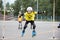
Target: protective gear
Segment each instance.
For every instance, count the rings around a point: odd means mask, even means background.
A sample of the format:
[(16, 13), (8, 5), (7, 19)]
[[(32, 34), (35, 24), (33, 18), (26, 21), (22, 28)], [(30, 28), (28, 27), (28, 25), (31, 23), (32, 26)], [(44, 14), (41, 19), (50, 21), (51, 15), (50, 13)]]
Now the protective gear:
[(25, 32), (25, 30), (23, 30), (22, 33), (22, 38), (24, 36)]
[(32, 31), (32, 37), (36, 36), (36, 32), (34, 31)]
[(27, 10), (28, 14), (29, 13), (34, 10), (33, 9), (32, 7), (28, 7)]

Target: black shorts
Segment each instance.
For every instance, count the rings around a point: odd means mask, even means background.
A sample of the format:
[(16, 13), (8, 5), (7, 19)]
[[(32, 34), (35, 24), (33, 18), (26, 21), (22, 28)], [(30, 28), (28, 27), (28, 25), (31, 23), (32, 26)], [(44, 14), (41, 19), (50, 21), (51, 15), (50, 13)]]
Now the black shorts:
[(26, 25), (27, 24), (29, 23), (34, 24), (34, 21), (26, 21)]
[(21, 21), (18, 22), (21, 23)]
[(31, 24), (33, 27), (34, 30), (36, 26), (34, 22), (35, 21), (26, 21), (24, 27), (25, 30), (26, 28), (28, 23), (32, 23)]

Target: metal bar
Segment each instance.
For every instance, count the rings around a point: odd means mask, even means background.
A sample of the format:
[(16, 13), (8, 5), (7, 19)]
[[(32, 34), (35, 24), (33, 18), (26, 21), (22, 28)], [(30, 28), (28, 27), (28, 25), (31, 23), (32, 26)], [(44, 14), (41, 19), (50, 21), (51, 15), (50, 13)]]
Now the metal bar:
[[(38, 11), (38, 0), (37, 1), (37, 13)], [(38, 13), (37, 15), (37, 21), (38, 19)]]
[(3, 40), (4, 40), (5, 30), (5, 19), (6, 7), (6, 0), (2, 0), (4, 1), (4, 12), (3, 23), (3, 28), (2, 26), (3, 33), (2, 31), (3, 35)]
[(55, 0), (53, 0), (53, 21), (55, 21)]

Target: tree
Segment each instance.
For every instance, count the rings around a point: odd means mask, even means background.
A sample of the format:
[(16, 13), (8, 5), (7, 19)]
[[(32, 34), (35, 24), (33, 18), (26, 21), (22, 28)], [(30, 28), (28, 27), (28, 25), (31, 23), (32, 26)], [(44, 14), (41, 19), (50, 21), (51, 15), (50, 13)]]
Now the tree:
[(60, 0), (56, 0), (56, 16), (60, 16), (60, 3), (59, 5), (60, 1)]
[[(16, 0), (13, 6), (13, 8), (15, 12), (14, 15), (18, 15), (18, 13), (19, 11), (23, 11), (23, 12), (26, 11), (26, 9), (28, 6), (30, 6), (36, 9), (36, 5), (35, 5), (36, 4), (36, 1), (35, 0), (27, 0), (27, 1), (26, 0)], [(28, 1), (28, 2), (27, 2)]]
[[(37, 0), (16, 0), (12, 6), (15, 12), (14, 15), (18, 15), (18, 12), (22, 10), (20, 9), (23, 8), (22, 11), (25, 12), (27, 7), (29, 6), (33, 7), (34, 10), (37, 11)], [(51, 0), (38, 0), (38, 7), (39, 11), (45, 11), (43, 10), (47, 11), (47, 14), (45, 15), (52, 16), (53, 6), (51, 2), (49, 1)], [(44, 16), (44, 15), (43, 14), (43, 16)]]
[(60, 1), (60, 0), (56, 0), (56, 20), (60, 21), (60, 3), (59, 5)]
[(20, 0), (16, 0), (13, 6), (14, 11), (14, 15), (17, 16), (20, 10), (20, 6), (21, 6)]
[[(60, 3), (59, 5), (60, 1), (60, 0), (55, 0), (55, 16), (56, 21), (59, 21), (60, 19)], [(52, 5), (54, 0), (50, 0), (50, 2)]]
[(7, 10), (11, 9), (10, 8), (10, 5), (8, 1), (6, 5)]
[(2, 0), (0, 0), (0, 8), (2, 11), (3, 7), (2, 2), (3, 4)]

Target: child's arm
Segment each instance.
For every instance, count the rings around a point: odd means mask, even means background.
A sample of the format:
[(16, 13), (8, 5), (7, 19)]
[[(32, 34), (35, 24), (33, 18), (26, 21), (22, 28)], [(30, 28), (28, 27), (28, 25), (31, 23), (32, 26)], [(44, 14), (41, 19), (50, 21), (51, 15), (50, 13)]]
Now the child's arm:
[(40, 14), (44, 13), (45, 15), (46, 11), (41, 11), (43, 12), (39, 11), (36, 13)]
[(24, 14), (21, 14), (22, 17)]

